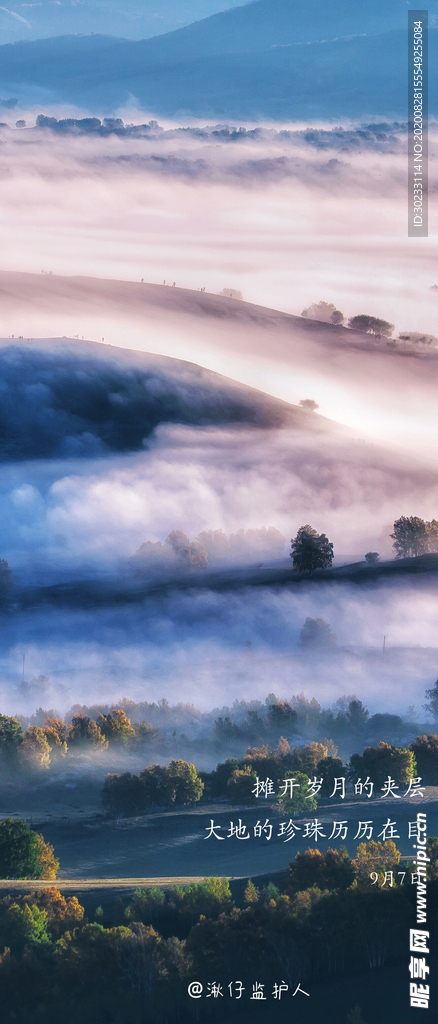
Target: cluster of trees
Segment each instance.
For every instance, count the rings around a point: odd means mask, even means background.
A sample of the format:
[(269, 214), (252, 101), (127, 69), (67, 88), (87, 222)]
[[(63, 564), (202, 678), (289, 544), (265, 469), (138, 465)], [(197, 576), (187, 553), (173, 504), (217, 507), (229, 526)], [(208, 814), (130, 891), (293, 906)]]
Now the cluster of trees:
[(415, 344), (422, 344), (434, 346), (438, 346), (438, 338), (435, 336), (418, 332), (404, 332), (399, 334), (399, 340), (409, 342)]
[[(438, 552), (438, 520), (426, 521), (417, 516), (402, 516), (394, 522), (393, 531), (390, 536), (393, 541), (393, 547), (396, 559), (411, 557), (417, 557), (425, 553)], [(290, 556), (293, 560), (294, 569), (299, 572), (312, 571), (331, 567), (334, 555), (333, 546), (325, 534), (319, 534), (314, 528), (307, 524), (299, 529), (295, 537), (291, 541), (291, 551)], [(370, 565), (378, 563), (379, 552), (370, 551), (365, 554), (365, 561)]]
[[(277, 744), (283, 736), (302, 738), (311, 736), (317, 738), (331, 737), (345, 746), (346, 741), (373, 745), (383, 736), (397, 742), (409, 733), (415, 737), (415, 723), (402, 720), (401, 716), (384, 712), (370, 715), (368, 708), (354, 695), (340, 697), (331, 708), (325, 708), (314, 698), (308, 699), (302, 694), (294, 695), (287, 699), (281, 699), (272, 691), (264, 700), (235, 700), (231, 707), (202, 712), (193, 705), (180, 703), (172, 706), (164, 698), (157, 703), (135, 702), (124, 697), (110, 715), (121, 708), (132, 723), (137, 738), (146, 727), (146, 738), (155, 738), (165, 749), (181, 743), (193, 743), (201, 748), (204, 741), (209, 743), (213, 740), (217, 746)], [(308, 618), (302, 628), (300, 641), (303, 645), (330, 646), (337, 641), (329, 625), (322, 620)], [(74, 705), (66, 718), (95, 721), (110, 714), (109, 705)], [(425, 709), (438, 722), (438, 681), (427, 691)], [(40, 709), (31, 719), (26, 719), (30, 724), (43, 723), (52, 714)], [(182, 727), (196, 737), (190, 740), (185, 733), (177, 733)], [(145, 716), (155, 724), (143, 725)], [(131, 739), (128, 744), (137, 746), (137, 739)]]
[(306, 796), (309, 779), (316, 777), (322, 780), (322, 786), (317, 799), (327, 799), (333, 791), (334, 779), (344, 776), (353, 781), (360, 777), (370, 779), (376, 787), (381, 786), (389, 774), (398, 785), (405, 785), (416, 775), (415, 744), (409, 748), (397, 747), (382, 741), (375, 747), (366, 747), (362, 756), (354, 753), (346, 764), (337, 754), (337, 749), (331, 740), (319, 743), (315, 741), (305, 745), (292, 747), (283, 737), (275, 751), (268, 746), (249, 748), (242, 759), (230, 758), (217, 766), (216, 770), (210, 773), (201, 773), (205, 788), (205, 795), (210, 798), (227, 797), (234, 804), (255, 804), (257, 799), (254, 793), (256, 779), (271, 779), (277, 793), (283, 780), (294, 777), (301, 784), (291, 797), (289, 793), (279, 800), (280, 807), (287, 813), (297, 813), (302, 810), (317, 807)]
[[(387, 321), (367, 314), (360, 314), (352, 317), (346, 322), (346, 317), (335, 305), (321, 300), (312, 304), (301, 312), (301, 316), (338, 326), (346, 325), (353, 330), (371, 334), (381, 338), (390, 338), (394, 330), (394, 325)], [(404, 331), (399, 333), (398, 339), (403, 342), (433, 346), (438, 346), (438, 338), (430, 334), (412, 331)], [(395, 340), (391, 344), (396, 345)]]
[[(236, 702), (228, 712), (215, 718), (213, 733), (218, 743), (229, 744), (238, 740), (254, 743), (264, 743), (285, 736), (303, 737), (307, 736), (322, 737), (331, 736), (335, 741), (374, 742), (383, 735), (398, 739), (407, 731), (401, 716), (388, 713), (377, 713), (371, 716), (365, 705), (356, 696), (346, 696), (338, 699), (332, 708), (323, 708), (315, 698), (309, 700), (302, 694), (293, 696), (288, 700), (282, 700), (272, 693), (266, 699), (265, 703), (254, 701), (249, 704), (244, 701)], [(307, 619), (301, 632), (303, 647), (310, 645), (323, 648), (332, 645), (336, 639), (329, 626), (322, 620)]]
[[(372, 334), (381, 337), (390, 337), (394, 329), (394, 325), (384, 320), (365, 314), (360, 314), (353, 317), (348, 320), (348, 327), (354, 330)], [(314, 303), (306, 309), (302, 311), (301, 316), (340, 326), (344, 324), (346, 319), (343, 313), (332, 304), (321, 300), (317, 303)]]
[(98, 715), (97, 721), (84, 714), (74, 714), (69, 724), (53, 713), (48, 714), (41, 725), (31, 724), (23, 730), (22, 723), (19, 718), (0, 714), (0, 759), (5, 769), (29, 772), (48, 768), (52, 760), (69, 752), (76, 753), (84, 749), (102, 750), (114, 745), (123, 747), (133, 743), (142, 744), (157, 736), (157, 732), (148, 721), (138, 722), (133, 725), (123, 708), (113, 708), (110, 713)]
[(236, 533), (228, 535), (222, 530), (202, 531), (193, 542), (182, 530), (173, 530), (166, 539), (164, 543), (147, 541), (142, 544), (134, 556), (133, 563), (136, 567), (148, 565), (155, 562), (174, 564), (187, 569), (206, 569), (210, 562), (239, 561), (239, 559), (264, 558), (278, 558), (283, 555), (286, 538), (274, 527), (263, 527), (251, 529), (239, 529)]
[(408, 517), (403, 516), (394, 522), (393, 532), (390, 536), (394, 540), (393, 547), (396, 559), (411, 557), (417, 557), (425, 553), (438, 552), (438, 521), (433, 519), (429, 522), (415, 516)]
[[(285, 539), (279, 531), (271, 527), (257, 530), (241, 530), (229, 537), (221, 530), (201, 532), (196, 541), (190, 541), (187, 535), (180, 530), (173, 530), (164, 543), (146, 541), (135, 554), (135, 563), (148, 563), (152, 560), (174, 558), (183, 568), (202, 569), (208, 566), (209, 560), (220, 561), (232, 558), (257, 556), (279, 557), (283, 554)], [(438, 520), (427, 522), (416, 516), (402, 517), (395, 521), (391, 537), (396, 558), (414, 557), (424, 553), (438, 551)], [(333, 545), (324, 533), (320, 533), (307, 523), (300, 528), (291, 542), (291, 556), (296, 572), (310, 572), (331, 567), (334, 555)], [(375, 564), (380, 556), (377, 551), (366, 552), (365, 561), (369, 564)], [(319, 406), (312, 400), (304, 400), (300, 404), (304, 409), (312, 411)]]
[(385, 320), (364, 314), (360, 314), (349, 319), (348, 323), (348, 327), (353, 330), (371, 334), (379, 337), (390, 337), (394, 330), (394, 325)]
[(146, 812), (155, 807), (171, 807), (185, 805), (199, 801), (203, 793), (204, 784), (194, 765), (182, 760), (172, 760), (168, 766), (162, 766), (158, 764), (147, 766), (138, 776), (128, 772), (117, 774), (108, 774), (102, 790), (102, 800), (104, 808), (108, 813), (117, 814), (121, 813), (134, 815)]
[[(378, 789), (390, 775), (398, 786), (406, 786), (417, 773), (416, 751), (419, 751), (421, 763), (426, 769), (424, 784), (438, 772), (438, 737), (419, 738), (408, 749), (380, 741), (376, 747), (366, 747), (362, 755), (354, 753), (346, 764), (337, 754), (337, 748), (331, 740), (292, 747), (283, 736), (275, 750), (267, 745), (247, 749), (244, 758), (229, 758), (222, 762), (211, 772), (202, 771), (198, 773), (194, 765), (182, 760), (172, 760), (168, 766), (150, 765), (137, 776), (128, 772), (107, 775), (102, 792), (102, 802), (107, 813), (114, 815), (134, 815), (148, 812), (154, 808), (170, 807), (197, 802), (203, 795), (206, 800), (226, 799), (235, 805), (257, 804), (256, 780), (269, 778), (273, 784), (274, 794), (271, 798), (271, 804), (279, 794), (278, 805), (284, 812), (291, 815), (316, 808), (317, 802), (308, 796), (309, 781), (315, 777), (323, 781), (317, 799), (328, 799), (333, 791), (335, 778), (345, 777), (354, 782), (360, 777), (370, 779)], [(292, 776), (301, 786), (281, 795), (281, 783)]]
[[(315, 698), (309, 700), (302, 693), (284, 701), (271, 692), (263, 703), (259, 701), (250, 702), (236, 701), (229, 713), (218, 716), (215, 720), (213, 734), (219, 743), (230, 745), (238, 740), (261, 744), (278, 740), (279, 749), (289, 749), (289, 742), (284, 736), (321, 736), (332, 752), (335, 748), (335, 741), (361, 743), (374, 746), (382, 735), (398, 740), (413, 728), (413, 722), (408, 729), (400, 715), (382, 712), (370, 715), (368, 708), (355, 696), (340, 697), (331, 708), (323, 708)], [(321, 645), (334, 643), (335, 639), (327, 623), (319, 627), (319, 620), (307, 620), (302, 629), (303, 643), (313, 638), (314, 631), (321, 627), (321, 636), (318, 641)], [(438, 679), (431, 688), (426, 690), (427, 703), (423, 707), (438, 723)], [(324, 740), (328, 736), (333, 738), (328, 741)]]
[[(265, 993), (282, 977), (294, 992), (297, 985), (312, 993), (312, 1003), (322, 1018), (360, 1020), (340, 1011), (339, 997), (354, 977), (351, 1005), (357, 1002), (356, 992), (368, 971), (405, 964), (407, 931), (415, 915), (415, 887), (407, 884), (383, 888), (370, 885), (369, 872), (397, 869), (401, 855), (393, 843), (361, 843), (353, 860), (344, 849), (322, 852), (312, 848), (297, 856), (284, 882), (257, 887), (250, 879), (241, 895), (233, 894), (227, 879), (213, 878), (182, 888), (137, 890), (126, 907), (120, 899), (110, 908), (97, 907), (91, 921), (76, 898), (66, 899), (54, 888), (0, 900), (0, 973), (3, 1015), (19, 1024), (63, 1020), (89, 1022), (100, 1020), (129, 1020), (134, 1024), (143, 1024), (146, 1000), (150, 1024), (193, 1019), (193, 1006), (187, 1007), (187, 984), (195, 978), (206, 987), (214, 978), (226, 994), (228, 983), (238, 975), (248, 996), (256, 979), (265, 985)], [(438, 900), (438, 839), (428, 839), (429, 911), (433, 916)], [(195, 1008), (199, 1021), (217, 1019), (213, 1000), (204, 999)], [(330, 979), (334, 1015), (329, 1017), (325, 988), (319, 996), (319, 985)], [(246, 999), (233, 1002), (233, 1014), (249, 1012)]]
[(243, 296), (241, 291), (233, 288), (223, 288), (219, 294), (223, 296), (230, 297), (236, 299), (242, 300)]
[(345, 320), (343, 313), (332, 304), (321, 300), (317, 303), (313, 303), (307, 308), (302, 311), (301, 316), (306, 318), (318, 320), (324, 322), (331, 323), (335, 325), (342, 325)]

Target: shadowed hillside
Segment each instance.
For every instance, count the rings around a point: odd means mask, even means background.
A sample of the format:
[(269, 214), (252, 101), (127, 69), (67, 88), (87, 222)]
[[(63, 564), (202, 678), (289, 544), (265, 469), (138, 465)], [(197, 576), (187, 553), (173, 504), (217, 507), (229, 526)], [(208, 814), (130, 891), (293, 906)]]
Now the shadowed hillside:
[(172, 117), (180, 110), (199, 116), (229, 116), (253, 119), (268, 117), (275, 119), (328, 116), (358, 116), (375, 113), (405, 113), (406, 5), (400, 0), (392, 0), (383, 7), (375, 0), (368, 0), (359, 6), (340, 0), (323, 4), (315, 0), (303, 6), (295, 0), (256, 0), (167, 34), (136, 42), (100, 37), (82, 38), (66, 37), (6, 46), (1, 49), (1, 89), (30, 98), (35, 87), (51, 91), (46, 98), (102, 108), (110, 112), (133, 96), (142, 107)]

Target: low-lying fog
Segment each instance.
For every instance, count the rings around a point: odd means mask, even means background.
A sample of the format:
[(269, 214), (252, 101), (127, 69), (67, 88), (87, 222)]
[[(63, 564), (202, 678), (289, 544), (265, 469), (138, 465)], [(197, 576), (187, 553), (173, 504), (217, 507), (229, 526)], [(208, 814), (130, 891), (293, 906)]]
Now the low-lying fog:
[[(370, 586), (303, 584), (297, 589), (247, 588), (221, 593), (205, 590), (189, 593), (170, 592), (142, 603), (106, 609), (65, 610), (47, 606), (31, 612), (11, 612), (1, 617), (0, 706), (2, 713), (23, 712), (32, 713), (36, 706), (54, 707), (63, 712), (73, 703), (114, 702), (125, 695), (135, 700), (157, 701), (164, 696), (172, 703), (187, 701), (205, 710), (241, 699), (263, 699), (272, 691), (284, 699), (302, 691), (327, 706), (344, 693), (355, 693), (373, 711), (402, 711), (414, 704), (421, 719), (425, 687), (431, 687), (438, 674), (438, 649), (436, 645), (438, 606), (435, 583), (425, 578), (422, 582), (380, 583)], [(326, 650), (300, 647), (300, 631), (307, 617), (323, 619), (330, 625), (338, 643)]]
[[(356, 429), (360, 436), (381, 437), (405, 447), (427, 448), (436, 395), (425, 383), (419, 399), (414, 368), (410, 388), (394, 358), (352, 360), (348, 354), (323, 360), (320, 346), (308, 337), (308, 349), (296, 335), (279, 336), (265, 324), (219, 323), (221, 317), (153, 314), (129, 294), (117, 304), (110, 289), (73, 305), (62, 285), (58, 297), (47, 297), (41, 272), (150, 282), (216, 293), (227, 287), (240, 290), (245, 300), (297, 314), (319, 299), (334, 303), (347, 317), (364, 312), (394, 322), (396, 331), (423, 331), (437, 335), (436, 214), (431, 203), (429, 239), (407, 239), (406, 136), (403, 124), (324, 126), (259, 126), (245, 133), (226, 126), (159, 126), (107, 132), (78, 128), (60, 131), (34, 127), (35, 112), (15, 111), (10, 128), (1, 129), (0, 164), (3, 269), (36, 273), (34, 291), (8, 300), (9, 284), (3, 285), (3, 335), (83, 337), (188, 358), (292, 402), (313, 396), (323, 413)], [(435, 126), (430, 131), (430, 186), (433, 191)], [(125, 120), (146, 120), (133, 111), (123, 113)], [(12, 127), (21, 114), (28, 128)]]
[[(360, 561), (368, 549), (390, 558), (392, 524), (401, 514), (437, 519), (436, 428), (436, 351), (396, 349), (317, 325), (310, 329), (215, 296), (225, 288), (240, 290), (245, 300), (297, 314), (314, 301), (333, 302), (347, 317), (364, 312), (392, 321), (396, 329), (437, 333), (435, 210), (428, 239), (406, 238), (406, 159), (404, 126), (384, 124), (283, 132), (275, 127), (250, 134), (196, 129), (99, 134), (2, 127), (0, 148), (1, 212), (4, 235), (1, 284), (3, 338), (75, 336), (191, 360), (294, 404), (309, 397), (319, 404), (313, 426), (234, 424), (233, 417), (161, 420), (145, 437), (145, 447), (102, 447), (99, 429), (70, 432), (71, 444), (49, 458), (8, 454), (0, 470), (3, 521), (0, 557), (8, 559), (17, 585), (127, 570), (128, 560), (144, 541), (163, 542), (173, 529), (182, 529), (193, 541), (205, 530), (239, 531), (271, 526), (285, 537), (284, 557), (287, 561), (290, 538), (307, 522), (334, 542), (336, 562)], [(302, 690), (328, 703), (343, 693), (355, 693), (375, 711), (422, 703), (437, 674), (436, 627), (438, 607), (433, 583), (411, 581), (369, 588), (346, 585), (169, 594), (141, 604), (73, 612), (48, 606), (27, 614), (12, 607), (1, 616), (1, 712), (32, 711), (37, 704), (63, 711), (75, 701), (122, 698), (190, 700), (205, 708), (241, 697), (287, 696)], [(52, 379), (38, 380), (15, 406), (30, 436), (38, 418), (49, 448), (58, 429)], [(336, 633), (338, 646), (322, 654), (304, 652), (297, 643), (305, 617), (324, 618)], [(141, 282), (167, 283), (159, 299), (113, 285), (66, 281), (64, 274)], [(320, 414), (352, 431), (316, 424)], [(3, 393), (2, 416), (10, 409)], [(21, 112), (30, 125), (36, 115)], [(10, 438), (12, 418), (3, 424)]]

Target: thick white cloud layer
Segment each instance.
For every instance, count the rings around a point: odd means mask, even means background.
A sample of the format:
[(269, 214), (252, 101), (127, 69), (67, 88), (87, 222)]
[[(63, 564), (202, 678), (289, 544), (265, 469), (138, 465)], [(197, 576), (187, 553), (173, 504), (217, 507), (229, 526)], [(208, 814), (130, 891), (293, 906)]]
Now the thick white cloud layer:
[[(364, 312), (391, 320), (397, 328), (437, 334), (436, 213), (432, 205), (429, 239), (406, 238), (406, 161), (403, 132), (392, 128), (382, 142), (333, 136), (333, 141), (274, 133), (237, 141), (175, 133), (150, 139), (60, 135), (3, 130), (0, 157), (3, 270), (37, 274), (22, 292), (2, 275), (2, 337), (81, 337), (191, 360), (293, 403), (314, 397), (322, 414), (351, 428), (352, 434), (160, 425), (147, 451), (119, 456), (6, 464), (0, 472), (4, 514), (2, 550), (18, 576), (61, 567), (97, 564), (101, 571), (134, 552), (144, 540), (162, 540), (176, 527), (194, 537), (203, 529), (238, 529), (273, 525), (288, 538), (307, 521), (331, 537), (338, 559), (360, 559), (369, 548), (389, 555), (391, 523), (401, 514), (438, 518), (435, 441), (437, 422), (435, 353), (418, 356), (334, 339), (324, 328), (312, 332), (237, 310), (224, 316), (205, 295), (205, 307), (196, 311), (183, 291), (168, 307), (144, 303), (130, 291), (84, 285), (79, 299), (64, 281), (48, 292), (46, 273), (166, 283), (217, 294), (225, 287), (240, 289), (248, 301), (298, 314), (314, 300), (332, 301), (348, 316)], [(380, 649), (384, 632), (390, 646), (435, 645), (437, 605), (432, 589), (408, 586), (375, 592), (345, 587), (309, 590), (170, 598), (151, 607), (95, 613), (38, 612), (9, 619), (2, 664), (4, 684), (2, 710), (17, 710), (21, 656), (25, 649), (29, 675), (50, 675), (49, 690), (28, 695), (29, 705), (124, 695), (194, 700), (206, 706), (239, 696), (265, 696), (273, 687), (285, 695), (303, 689), (329, 702), (343, 692), (356, 692), (377, 709), (400, 708), (400, 685), (406, 684), (406, 704), (420, 702), (436, 674), (435, 650), (389, 656), (384, 664), (376, 655), (336, 654), (319, 667), (295, 653), (299, 629), (307, 615), (325, 617), (344, 646)], [(258, 652), (253, 661), (243, 651), (248, 640)], [(431, 133), (432, 171), (435, 135)]]

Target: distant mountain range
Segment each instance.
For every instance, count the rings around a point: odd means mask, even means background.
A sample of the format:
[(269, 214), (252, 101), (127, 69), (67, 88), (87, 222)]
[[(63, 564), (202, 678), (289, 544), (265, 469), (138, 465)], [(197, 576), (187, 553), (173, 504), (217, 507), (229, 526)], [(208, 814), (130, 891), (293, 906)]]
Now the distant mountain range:
[[(123, 104), (135, 101), (145, 110), (164, 116), (230, 117), (251, 120), (266, 118), (281, 120), (327, 117), (371, 117), (375, 115), (406, 116), (407, 60), (407, 4), (402, 0), (368, 0), (357, 6), (346, 0), (310, 0), (304, 5), (295, 0), (258, 0), (252, 3), (219, 13), (172, 32), (139, 41), (100, 36), (67, 36), (0, 47), (0, 92), (7, 101), (16, 97), (20, 103), (67, 101), (94, 112), (111, 113)], [(430, 9), (430, 83), (436, 79), (436, 7)], [(431, 89), (431, 108), (435, 113), (436, 97)]]
[(169, 32), (232, 6), (232, 0), (124, 0), (123, 5), (116, 0), (83, 0), (79, 3), (68, 0), (57, 0), (53, 2), (23, 3), (19, 1), (0, 8), (0, 40), (5, 43), (21, 40), (32, 40), (70, 33), (88, 34), (105, 32), (110, 35), (133, 39), (142, 39)]

